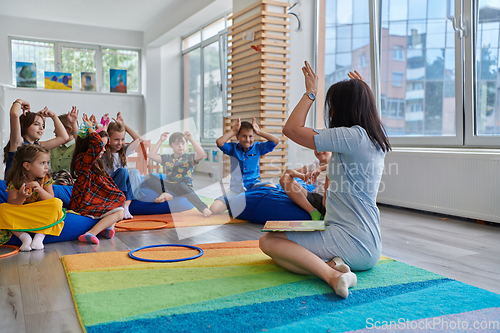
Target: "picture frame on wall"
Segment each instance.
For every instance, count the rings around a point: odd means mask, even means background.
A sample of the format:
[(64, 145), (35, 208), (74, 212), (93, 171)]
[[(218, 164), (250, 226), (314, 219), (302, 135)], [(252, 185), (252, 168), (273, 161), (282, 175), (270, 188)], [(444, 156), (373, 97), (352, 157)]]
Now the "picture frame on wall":
[(45, 89), (64, 90), (72, 90), (72, 73), (56, 72), (45, 71), (44, 74), (45, 85)]
[(26, 88), (37, 88), (37, 80), (36, 63), (24, 62), (16, 62), (16, 86)]
[(123, 93), (127, 93), (127, 70), (119, 69), (110, 69), (110, 92)]
[(90, 72), (81, 72), (81, 90), (84, 91), (96, 91), (96, 73)]

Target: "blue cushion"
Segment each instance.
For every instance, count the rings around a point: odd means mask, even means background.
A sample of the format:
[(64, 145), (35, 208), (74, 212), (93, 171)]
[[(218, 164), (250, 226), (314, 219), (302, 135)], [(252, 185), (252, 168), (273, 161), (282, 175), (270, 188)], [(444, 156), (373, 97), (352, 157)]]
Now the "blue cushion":
[[(263, 224), (271, 220), (311, 220), (310, 214), (291, 201), (279, 184), (277, 188), (265, 187), (261, 187), (241, 193), (231, 202), (230, 206), (235, 207), (244, 207), (243, 211), (235, 217), (255, 223)], [(314, 189), (314, 185), (306, 185), (303, 181), (296, 179), (299, 183), (309, 191)], [(232, 209), (235, 210), (241, 211), (241, 209)]]

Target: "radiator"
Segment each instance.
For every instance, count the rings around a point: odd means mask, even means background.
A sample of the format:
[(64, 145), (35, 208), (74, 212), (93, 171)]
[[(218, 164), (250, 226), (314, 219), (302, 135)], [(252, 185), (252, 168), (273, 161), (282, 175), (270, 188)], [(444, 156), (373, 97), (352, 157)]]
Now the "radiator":
[(397, 206), (451, 215), (461, 217), (500, 223), (500, 151), (494, 150), (428, 149), (430, 150), (396, 148), (386, 155), (384, 172), (378, 194), (377, 202)]

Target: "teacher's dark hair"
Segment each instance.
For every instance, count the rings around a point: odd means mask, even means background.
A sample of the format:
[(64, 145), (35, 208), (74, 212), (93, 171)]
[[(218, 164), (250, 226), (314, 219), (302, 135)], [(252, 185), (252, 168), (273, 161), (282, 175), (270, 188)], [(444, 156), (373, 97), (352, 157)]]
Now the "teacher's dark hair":
[(363, 81), (356, 79), (351, 79), (338, 82), (331, 86), (328, 90), (325, 100), (325, 124), (327, 128), (342, 127), (351, 127), (357, 125), (361, 126), (367, 133), (370, 139), (375, 146), (385, 152), (391, 150), (391, 146), (388, 139), (385, 129), (382, 124), (377, 110), (374, 96), (369, 86)]

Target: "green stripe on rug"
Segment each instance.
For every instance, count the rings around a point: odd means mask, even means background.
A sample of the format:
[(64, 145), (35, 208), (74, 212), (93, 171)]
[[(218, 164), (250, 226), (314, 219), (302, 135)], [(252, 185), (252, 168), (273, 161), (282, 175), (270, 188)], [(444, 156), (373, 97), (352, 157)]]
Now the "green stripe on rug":
[(71, 280), (75, 287), (73, 290), (75, 294), (89, 293), (158, 285), (222, 278), (271, 272), (284, 271), (284, 269), (276, 265), (246, 265), (243, 266), (203, 267), (179, 268), (175, 269), (171, 268), (155, 269), (107, 271), (91, 272), (75, 272), (69, 274)]
[[(307, 279), (309, 277), (286, 272), (271, 272), (265, 273), (189, 282), (118, 290), (79, 294), (74, 296), (82, 319), (86, 326), (128, 317), (181, 305), (190, 304), (264, 288), (268, 288), (273, 286)], [(112, 309), (112, 311), (103, 311), (103, 309)]]
[[(185, 305), (140, 315), (130, 318), (122, 318), (118, 321), (133, 320), (144, 318), (153, 318), (175, 314), (181, 314), (195, 312), (216, 310), (233, 307), (243, 306), (256, 303), (261, 303), (284, 300), (299, 297), (332, 293), (332, 289), (324, 282), (318, 278), (309, 277), (309, 279), (301, 281), (293, 282), (252, 291), (244, 292), (238, 294), (192, 304)], [(437, 274), (415, 267), (391, 260), (387, 260), (371, 270), (357, 273), (358, 277), (358, 285), (350, 290), (356, 290), (403, 284), (407, 283), (433, 280), (445, 278)], [(295, 273), (285, 272), (295, 277)]]

